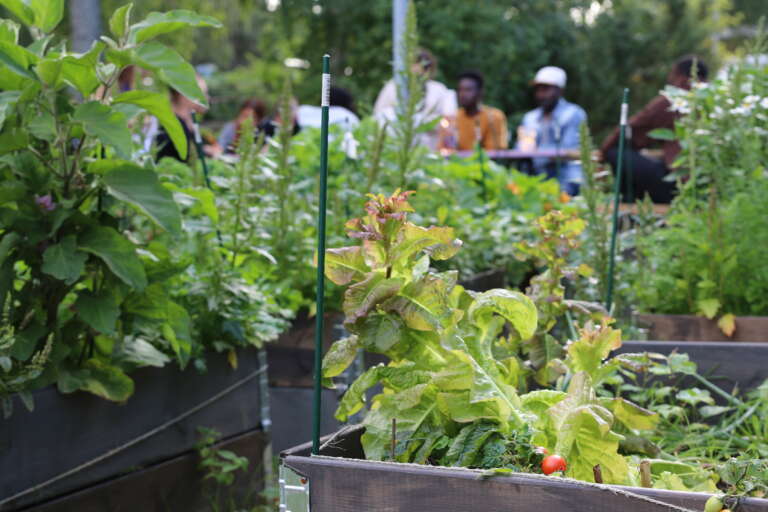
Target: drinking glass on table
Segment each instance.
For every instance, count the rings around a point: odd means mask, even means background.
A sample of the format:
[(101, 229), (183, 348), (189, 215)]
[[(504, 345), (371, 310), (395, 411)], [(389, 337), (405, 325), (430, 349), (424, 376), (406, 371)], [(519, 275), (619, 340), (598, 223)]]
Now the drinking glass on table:
[(537, 145), (536, 140), (536, 130), (529, 128), (524, 127), (520, 126), (522, 127), (518, 127), (517, 132), (518, 148), (522, 151), (528, 152), (532, 152), (536, 150)]

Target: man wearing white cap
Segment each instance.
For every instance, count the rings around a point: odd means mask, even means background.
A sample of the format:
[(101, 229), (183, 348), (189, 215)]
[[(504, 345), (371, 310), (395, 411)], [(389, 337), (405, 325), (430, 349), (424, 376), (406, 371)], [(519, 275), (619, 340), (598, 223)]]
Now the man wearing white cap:
[[(524, 116), (518, 133), (527, 133), (535, 137), (536, 148), (542, 150), (578, 150), (580, 146), (579, 127), (587, 118), (585, 111), (578, 105), (568, 102), (562, 96), (568, 77), (563, 69), (552, 66), (545, 66), (536, 73), (533, 83), (535, 100), (539, 106)], [(578, 194), (579, 186), (582, 180), (581, 164), (577, 161), (563, 160), (559, 162), (555, 159), (547, 158), (533, 158), (533, 169), (536, 174), (545, 174), (550, 177), (556, 177), (564, 191), (571, 195)], [(518, 149), (520, 149), (520, 140), (518, 140)]]

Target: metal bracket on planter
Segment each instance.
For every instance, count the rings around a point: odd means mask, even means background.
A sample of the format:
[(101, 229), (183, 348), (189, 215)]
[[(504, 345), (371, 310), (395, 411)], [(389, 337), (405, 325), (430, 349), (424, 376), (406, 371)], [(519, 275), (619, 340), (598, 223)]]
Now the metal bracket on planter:
[(267, 354), (266, 349), (262, 347), (258, 353), (259, 366), (262, 371), (259, 377), (259, 398), (261, 425), (263, 431), (266, 436), (266, 443), (263, 455), (263, 462), (264, 474), (266, 481), (273, 481), (274, 476), (273, 455), (271, 436), (271, 418)]
[(293, 471), (281, 463), (279, 469), (280, 512), (310, 512), (310, 490), (308, 478), (302, 476)]

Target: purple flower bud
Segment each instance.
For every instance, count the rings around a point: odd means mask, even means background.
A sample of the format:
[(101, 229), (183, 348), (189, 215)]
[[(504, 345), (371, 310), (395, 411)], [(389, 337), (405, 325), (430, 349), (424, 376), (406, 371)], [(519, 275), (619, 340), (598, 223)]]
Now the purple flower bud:
[(49, 212), (53, 211), (56, 207), (50, 194), (47, 194), (43, 196), (35, 196), (35, 204), (43, 210)]

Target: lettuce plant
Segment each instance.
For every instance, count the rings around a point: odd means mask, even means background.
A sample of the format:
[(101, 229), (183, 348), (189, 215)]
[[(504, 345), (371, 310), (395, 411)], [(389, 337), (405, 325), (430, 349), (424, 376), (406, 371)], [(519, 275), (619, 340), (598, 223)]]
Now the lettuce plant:
[[(325, 274), (336, 284), (348, 286), (344, 298), (345, 326), (352, 335), (335, 343), (325, 357), (323, 375), (327, 383), (350, 365), (359, 349), (386, 356), (390, 362), (369, 368), (348, 389), (337, 410), (337, 418), (344, 421), (364, 407), (368, 389), (381, 384), (383, 391), (374, 396), (364, 422), (362, 444), (368, 459), (397, 461), (486, 468), (534, 469), (538, 460), (533, 448), (538, 445), (570, 458), (568, 475), (591, 481), (593, 465), (601, 463), (606, 482), (625, 483), (629, 478), (629, 464), (617, 451), (622, 436), (612, 429), (620, 423), (631, 429), (652, 427), (654, 415), (621, 399), (599, 398), (596, 387), (623, 364), (621, 359), (605, 361), (610, 351), (620, 345), (620, 333), (607, 324), (587, 325), (568, 347), (565, 361), (570, 377), (566, 391), (540, 390), (521, 395), (518, 391), (522, 370), (519, 359), (502, 348), (534, 337), (540, 318), (534, 302), (521, 292), (499, 289), (478, 293), (466, 290), (456, 283), (456, 271), (438, 272), (431, 269), (431, 261), (450, 259), (462, 247), (450, 227), (420, 227), (407, 220), (413, 210), (408, 202), (408, 191), (390, 196), (370, 196), (365, 215), (347, 223), (348, 235), (361, 244), (327, 250)], [(392, 439), (394, 421), (396, 438)]]

